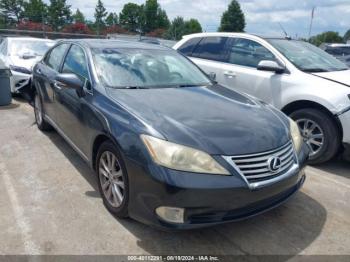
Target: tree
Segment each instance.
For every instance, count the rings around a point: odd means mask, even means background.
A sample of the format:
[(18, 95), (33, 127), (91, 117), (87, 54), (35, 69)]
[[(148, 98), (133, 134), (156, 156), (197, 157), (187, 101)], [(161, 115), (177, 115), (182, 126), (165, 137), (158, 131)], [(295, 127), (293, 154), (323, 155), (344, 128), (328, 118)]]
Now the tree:
[(309, 40), (309, 42), (317, 46), (319, 46), (323, 43), (341, 43), (343, 42), (343, 38), (340, 36), (338, 32), (328, 31), (329, 32), (325, 32), (312, 37)]
[(107, 17), (105, 23), (106, 21), (106, 25), (110, 27), (116, 25), (118, 25), (119, 21), (118, 20), (118, 15), (116, 13), (112, 13), (111, 11)]
[(132, 3), (128, 3), (126, 4), (125, 4), (119, 16), (120, 24), (127, 30), (133, 32), (138, 32), (140, 29), (140, 25), (142, 17), (141, 7), (139, 5)]
[(166, 38), (175, 40), (179, 40), (183, 37), (182, 36), (186, 34), (185, 22), (183, 18), (178, 16), (172, 22), (166, 34)]
[(142, 28), (145, 33), (151, 32), (159, 28), (167, 29), (168, 28), (170, 23), (165, 10), (162, 10), (157, 0), (147, 0), (145, 4), (145, 5), (142, 6), (143, 16), (143, 24)]
[(23, 0), (0, 0), (0, 11), (4, 18), (6, 24), (10, 24), (19, 23), (23, 15)]
[(184, 32), (187, 36), (187, 34), (200, 33), (202, 32), (202, 29), (201, 25), (198, 20), (194, 19), (190, 19), (189, 21), (185, 21), (185, 32)]
[(40, 23), (44, 23), (47, 16), (47, 5), (41, 0), (29, 0), (28, 2), (24, 2), (23, 4), (24, 8), (23, 17), (24, 17), (30, 21), (33, 22)]
[(74, 23), (85, 23), (85, 17), (83, 13), (78, 9), (77, 9), (75, 14), (73, 15), (73, 19)]
[(94, 13), (96, 27), (96, 31), (98, 35), (100, 34), (100, 30), (104, 28), (105, 26), (105, 22), (104, 20), (107, 15), (107, 12), (101, 0), (98, 0), (98, 2), (95, 8), (95, 15)]
[(221, 23), (219, 29), (219, 31), (224, 32), (244, 32), (245, 25), (246, 25), (244, 13), (242, 11), (240, 5), (237, 1), (238, 0), (232, 0), (232, 1), (229, 6), (227, 11), (224, 12), (221, 19)]
[(350, 28), (345, 34), (343, 38), (345, 43), (347, 41), (350, 40)]
[(48, 17), (49, 23), (55, 31), (61, 30), (63, 26), (72, 22), (72, 18), (70, 9), (71, 5), (67, 5), (66, 0), (50, 0), (50, 4), (48, 8)]

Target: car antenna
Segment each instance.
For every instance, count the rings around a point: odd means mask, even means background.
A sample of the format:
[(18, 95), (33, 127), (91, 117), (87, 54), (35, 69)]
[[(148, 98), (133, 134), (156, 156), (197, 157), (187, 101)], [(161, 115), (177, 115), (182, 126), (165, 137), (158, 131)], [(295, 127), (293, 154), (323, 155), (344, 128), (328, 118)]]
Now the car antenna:
[(291, 37), (289, 36), (284, 28), (281, 23), (278, 23), (281, 29), (284, 34), (286, 39), (291, 40)]

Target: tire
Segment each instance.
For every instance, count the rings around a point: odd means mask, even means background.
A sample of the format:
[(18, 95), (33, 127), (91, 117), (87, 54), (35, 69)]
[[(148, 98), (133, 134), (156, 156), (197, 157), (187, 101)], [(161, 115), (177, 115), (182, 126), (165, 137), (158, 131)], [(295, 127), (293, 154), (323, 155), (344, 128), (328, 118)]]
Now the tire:
[[(320, 164), (326, 162), (330, 160), (335, 156), (339, 149), (341, 144), (339, 131), (334, 120), (326, 113), (320, 110), (315, 109), (311, 108), (304, 109), (298, 110), (290, 114), (290, 117), (297, 122), (304, 140), (308, 145), (310, 149), (309, 164)], [(323, 133), (323, 139), (321, 137)]]
[(52, 128), (50, 124), (44, 119), (44, 112), (40, 95), (37, 93), (35, 93), (34, 96), (34, 110), (35, 120), (38, 127), (41, 131), (47, 131), (52, 130)]
[[(127, 171), (121, 154), (115, 145), (112, 142), (108, 141), (102, 144), (99, 149), (96, 160), (96, 174), (97, 174), (99, 190), (104, 204), (109, 211), (114, 215), (119, 218), (128, 218), (129, 190), (129, 183)], [(113, 160), (113, 156), (115, 158), (114, 165), (112, 164)], [(114, 172), (110, 172), (111, 169)]]

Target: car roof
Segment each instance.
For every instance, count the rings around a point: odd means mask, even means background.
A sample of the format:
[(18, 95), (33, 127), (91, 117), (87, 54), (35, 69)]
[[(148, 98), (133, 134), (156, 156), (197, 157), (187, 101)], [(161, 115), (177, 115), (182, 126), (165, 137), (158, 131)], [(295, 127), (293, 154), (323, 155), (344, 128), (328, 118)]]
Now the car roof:
[(247, 37), (251, 39), (266, 39), (264, 40), (273, 39), (288, 40), (292, 40), (291, 38), (287, 37), (269, 36), (265, 36), (254, 34), (243, 33), (227, 32), (214, 32), (210, 33), (206, 32), (208, 33), (200, 33), (188, 35), (183, 36), (183, 39), (187, 39), (199, 37), (210, 37), (208, 36), (217, 37)]
[(10, 41), (14, 40), (19, 41), (29, 41), (27, 40), (36, 41), (47, 41), (54, 42), (53, 40), (49, 39), (38, 38), (30, 37), (6, 37), (6, 39)]
[(127, 41), (121, 40), (99, 39), (72, 39), (68, 40), (63, 40), (59, 42), (61, 43), (65, 42), (72, 43), (77, 43), (85, 46), (86, 47), (93, 49), (94, 48), (122, 48), (139, 49), (160, 50), (171, 50), (170, 48), (160, 45), (152, 44), (143, 42)]

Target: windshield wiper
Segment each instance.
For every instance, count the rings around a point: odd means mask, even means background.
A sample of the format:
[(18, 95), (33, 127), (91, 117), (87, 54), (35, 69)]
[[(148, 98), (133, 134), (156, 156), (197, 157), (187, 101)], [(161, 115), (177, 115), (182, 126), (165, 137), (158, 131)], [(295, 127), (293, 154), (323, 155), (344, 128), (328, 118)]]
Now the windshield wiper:
[(319, 68), (310, 68), (308, 69), (302, 69), (303, 72), (315, 73), (324, 72), (328, 72), (330, 71), (325, 69)]
[(129, 89), (127, 90), (134, 89), (149, 89), (149, 87), (137, 86), (108, 86), (109, 88), (118, 89)]
[(174, 85), (174, 87), (179, 88), (194, 87), (199, 87), (211, 85), (208, 83), (204, 83), (206, 84), (186, 84)]

